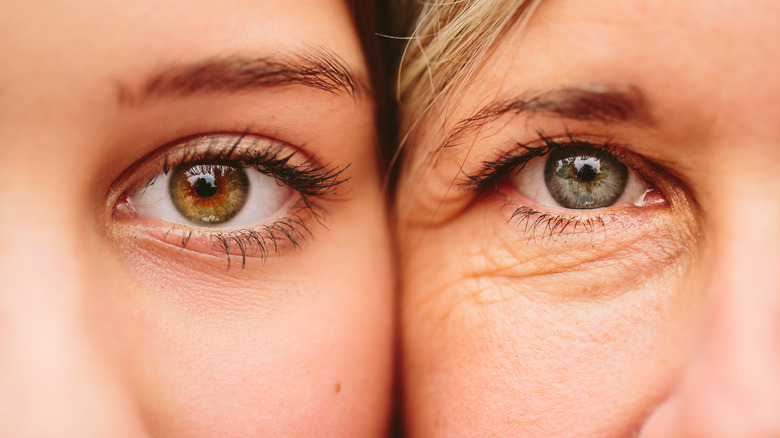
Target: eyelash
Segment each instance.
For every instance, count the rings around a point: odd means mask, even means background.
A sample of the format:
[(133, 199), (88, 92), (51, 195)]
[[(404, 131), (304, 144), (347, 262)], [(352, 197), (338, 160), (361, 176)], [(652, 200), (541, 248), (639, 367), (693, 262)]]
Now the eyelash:
[[(328, 211), (322, 202), (338, 194), (338, 188), (350, 179), (342, 175), (349, 165), (341, 167), (321, 164), (315, 156), (307, 155), (301, 163), (294, 164), (290, 162), (303, 153), (301, 148), (290, 149), (291, 145), (251, 135), (246, 131), (240, 134), (222, 133), (199, 135), (180, 139), (163, 148), (161, 163), (154, 167), (154, 176), (141, 183), (124, 188), (120, 197), (114, 203), (112, 215), (117, 216), (117, 207), (132, 191), (143, 190), (152, 185), (160, 174), (167, 174), (179, 164), (200, 161), (213, 161), (227, 162), (246, 168), (251, 168), (275, 178), (278, 182), (295, 190), (301, 198), (285, 214), (285, 218), (253, 228), (233, 229), (218, 231), (205, 227), (197, 227), (175, 224), (164, 234), (164, 240), (172, 233), (180, 233), (180, 247), (185, 248), (196, 233), (200, 233), (203, 237), (214, 239), (227, 258), (227, 269), (231, 267), (231, 249), (237, 248), (241, 255), (241, 267), (245, 268), (247, 255), (256, 253), (264, 262), (270, 254), (280, 255), (279, 245), (283, 241), (289, 242), (294, 248), (299, 249), (302, 243), (314, 236), (303, 219), (308, 215), (322, 225)], [(216, 138), (200, 150), (178, 152), (177, 147), (207, 136)], [(216, 140), (220, 136), (236, 136), (230, 149), (223, 146), (225, 142)], [(129, 170), (131, 174), (151, 160), (147, 157)], [(253, 147), (262, 140), (271, 146)]]
[[(611, 154), (630, 168), (635, 168), (635, 160), (615, 148), (610, 142), (596, 143), (578, 138), (567, 132), (564, 140), (554, 140), (540, 131), (536, 131), (539, 140), (529, 144), (517, 142), (515, 151), (500, 153), (497, 158), (483, 162), (482, 168), (475, 173), (466, 175), (466, 180), (459, 185), (467, 189), (474, 189), (480, 193), (498, 190), (502, 182), (519, 174), (528, 162), (535, 158), (544, 156), (556, 149), (577, 146), (585, 146), (603, 150)], [(509, 221), (515, 223), (530, 240), (536, 239), (538, 230), (542, 231), (540, 238), (561, 236), (568, 228), (575, 232), (577, 228), (584, 228), (589, 234), (599, 229), (606, 229), (607, 223), (621, 220), (620, 215), (609, 212), (580, 216), (563, 215), (540, 211), (527, 206), (520, 206), (512, 212)], [(525, 151), (518, 154), (518, 150)]]

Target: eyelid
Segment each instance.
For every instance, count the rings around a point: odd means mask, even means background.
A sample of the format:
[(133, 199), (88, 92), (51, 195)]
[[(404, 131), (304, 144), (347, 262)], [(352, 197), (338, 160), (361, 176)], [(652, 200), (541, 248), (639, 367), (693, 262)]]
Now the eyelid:
[(481, 168), (476, 172), (466, 175), (466, 179), (459, 184), (467, 190), (476, 189), (481, 192), (497, 188), (500, 180), (511, 178), (518, 174), (526, 163), (536, 157), (544, 156), (554, 149), (582, 145), (602, 150), (611, 154), (640, 176), (652, 186), (657, 187), (660, 179), (666, 177), (658, 166), (611, 139), (607, 139), (588, 135), (576, 135), (568, 132), (564, 135), (548, 137), (544, 132), (536, 131), (537, 138), (528, 143), (516, 142), (511, 150), (498, 152), (495, 159), (484, 161)]
[(280, 180), (286, 179), (291, 169), (303, 169), (320, 174), (315, 182), (310, 179), (299, 184), (284, 182), (305, 195), (333, 194), (338, 187), (350, 178), (343, 176), (344, 170), (350, 166), (337, 167), (321, 164), (319, 159), (301, 147), (294, 146), (279, 140), (247, 133), (228, 132), (200, 134), (176, 140), (157, 149), (139, 160), (122, 173), (112, 186), (107, 197), (107, 203), (110, 209), (124, 193), (150, 183), (159, 172), (167, 173), (179, 163), (203, 159), (215, 159), (236, 162), (247, 167), (262, 167), (261, 171)]

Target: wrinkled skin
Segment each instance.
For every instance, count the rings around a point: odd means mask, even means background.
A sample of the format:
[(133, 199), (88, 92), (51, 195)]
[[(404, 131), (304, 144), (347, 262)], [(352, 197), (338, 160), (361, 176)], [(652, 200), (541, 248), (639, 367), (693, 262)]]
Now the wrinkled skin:
[[(461, 84), (439, 101), (415, 134), (397, 199), (403, 275), (403, 320), (405, 409), (410, 436), (633, 437), (780, 437), (780, 210), (780, 174), (775, 170), (780, 160), (780, 56), (773, 45), (780, 35), (780, 8), (775, 2), (681, 1), (644, 2), (551, 0), (543, 2), (524, 30), (515, 26), (490, 53), (477, 81)], [(538, 132), (553, 140), (577, 139), (612, 148), (640, 182), (656, 190), (653, 203), (627, 202), (595, 210), (572, 211), (540, 201), (541, 173), (505, 178), (483, 191), (459, 184), (499, 155), (543, 143)], [(437, 152), (457, 124), (491, 103), (563, 89), (610, 90), (632, 97), (635, 111), (598, 117), (592, 108), (579, 113), (528, 111), (510, 113), (464, 133)], [(511, 216), (519, 207), (531, 207), (536, 214)]]

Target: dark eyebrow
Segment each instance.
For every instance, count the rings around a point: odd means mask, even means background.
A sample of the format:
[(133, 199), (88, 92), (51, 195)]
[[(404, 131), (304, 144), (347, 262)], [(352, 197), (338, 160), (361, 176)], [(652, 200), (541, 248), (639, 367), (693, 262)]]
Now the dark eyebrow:
[(359, 94), (370, 93), (367, 79), (354, 73), (339, 56), (325, 49), (309, 49), (301, 53), (284, 57), (263, 57), (241, 56), (215, 57), (192, 63), (172, 66), (153, 74), (136, 91), (124, 84), (118, 85), (118, 98), (121, 105), (135, 104), (156, 97), (182, 97), (202, 92), (236, 92), (244, 89), (277, 87), (288, 85), (300, 85), (322, 90), (334, 94), (345, 94), (353, 97)]
[(442, 147), (450, 145), (459, 137), (507, 114), (517, 114), (528, 112), (539, 114), (545, 113), (557, 117), (574, 120), (608, 122), (630, 122), (649, 125), (655, 124), (650, 110), (650, 106), (644, 93), (635, 85), (624, 89), (617, 89), (600, 86), (581, 86), (579, 87), (565, 87), (532, 94), (523, 97), (496, 101), (484, 107), (474, 115), (458, 122), (447, 138)]

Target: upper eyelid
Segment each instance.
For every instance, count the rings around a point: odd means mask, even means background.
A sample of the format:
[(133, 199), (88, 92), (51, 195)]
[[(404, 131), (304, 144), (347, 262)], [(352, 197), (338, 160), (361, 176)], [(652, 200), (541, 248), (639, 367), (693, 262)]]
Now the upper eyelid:
[(142, 157), (124, 171), (112, 184), (106, 197), (109, 211), (124, 193), (131, 189), (154, 181), (155, 175), (168, 171), (177, 164), (190, 160), (205, 159), (222, 159), (228, 161), (236, 161), (247, 166), (253, 157), (257, 161), (264, 161), (262, 156), (249, 157), (245, 150), (257, 146), (253, 153), (267, 157), (277, 157), (278, 164), (292, 168), (297, 166), (320, 174), (321, 189), (338, 186), (350, 178), (342, 175), (349, 164), (340, 167), (323, 164), (319, 158), (304, 148), (280, 140), (246, 131), (239, 132), (212, 132), (183, 137), (167, 143)]
[(512, 146), (494, 152), (494, 158), (482, 161), (482, 165), (478, 171), (466, 175), (467, 180), (460, 184), (465, 187), (478, 186), (491, 183), (485, 180), (495, 176), (508, 176), (509, 171), (516, 173), (522, 169), (517, 166), (522, 166), (533, 158), (546, 155), (556, 147), (564, 147), (579, 144), (584, 144), (606, 150), (610, 142), (606, 141), (594, 142), (577, 137), (567, 131), (565, 138), (558, 136), (548, 136), (538, 129), (535, 133), (537, 138), (528, 142), (514, 141)]
[[(215, 132), (192, 135), (179, 138), (165, 143), (138, 159), (118, 176), (111, 185), (107, 199), (110, 203), (115, 202), (118, 197), (132, 186), (137, 186), (141, 184), (137, 181), (134, 181), (132, 177), (142, 169), (147, 168), (158, 168), (166, 172), (169, 171), (162, 167), (173, 167), (168, 160), (171, 155), (184, 149), (191, 143), (195, 143), (196, 140), (210, 137), (227, 136), (237, 136), (244, 138), (249, 135), (246, 130), (240, 133), (230, 132)], [(197, 151), (190, 151), (190, 155), (195, 155)], [(152, 179), (154, 175), (148, 175), (149, 179)]]
[[(467, 189), (487, 190), (496, 185), (500, 179), (509, 177), (522, 170), (522, 166), (533, 158), (546, 155), (555, 148), (583, 145), (603, 150), (613, 155), (631, 169), (640, 173), (649, 172), (651, 167), (655, 172), (657, 166), (645, 158), (632, 152), (626, 147), (615, 141), (613, 137), (603, 138), (587, 135), (580, 135), (567, 131), (564, 135), (550, 136), (537, 129), (536, 134), (538, 138), (526, 143), (516, 142), (511, 150), (495, 152), (495, 159), (483, 161), (479, 170), (466, 175), (466, 180), (461, 182), (461, 186)], [(523, 150), (526, 152), (517, 152)]]

